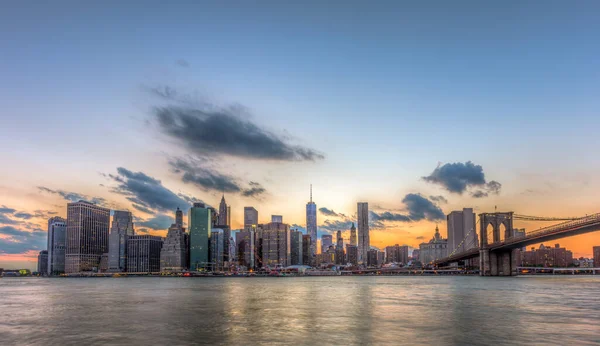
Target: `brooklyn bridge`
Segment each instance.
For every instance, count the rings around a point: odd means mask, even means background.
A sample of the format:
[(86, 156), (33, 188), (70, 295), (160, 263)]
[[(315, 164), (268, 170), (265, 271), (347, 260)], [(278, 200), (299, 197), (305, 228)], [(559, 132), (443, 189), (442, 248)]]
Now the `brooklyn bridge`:
[[(592, 232), (600, 231), (600, 213), (576, 218), (550, 218), (520, 215), (510, 212), (481, 213), (477, 222), (479, 226), (479, 244), (462, 244), (468, 239), (476, 240), (476, 237), (468, 236), (476, 229), (471, 229), (457, 248), (446, 257), (433, 261), (432, 264), (438, 267), (446, 266), (468, 260), (479, 258), (480, 276), (506, 276), (517, 275), (517, 269), (520, 256), (520, 249), (529, 245)], [(542, 221), (564, 221), (548, 227), (541, 228), (523, 235), (513, 231), (513, 220)], [(457, 249), (469, 249), (458, 253)]]

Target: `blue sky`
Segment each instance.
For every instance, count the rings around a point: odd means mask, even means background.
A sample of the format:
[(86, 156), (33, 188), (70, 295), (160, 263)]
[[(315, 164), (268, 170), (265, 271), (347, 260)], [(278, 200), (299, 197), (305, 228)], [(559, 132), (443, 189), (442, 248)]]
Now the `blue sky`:
[[(475, 1), (377, 2), (234, 2), (118, 2), (88, 3), (61, 1), (50, 4), (23, 2), (5, 5), (0, 15), (0, 98), (2, 161), (11, 163), (0, 172), (0, 190), (8, 207), (25, 210), (32, 204), (49, 210), (63, 204), (59, 197), (40, 194), (38, 186), (102, 197), (128, 209), (131, 204), (112, 191), (104, 175), (116, 174), (118, 166), (159, 179), (167, 188), (216, 204), (221, 194), (182, 181), (169, 165), (169, 158), (194, 156), (198, 154), (155, 127), (151, 110), (164, 103), (147, 90), (166, 86), (196, 103), (208, 103), (222, 109), (243, 105), (241, 117), (291, 144), (323, 153), (324, 160), (258, 160), (229, 154), (213, 156), (210, 167), (241, 180), (243, 189), (227, 198), (241, 215), (243, 205), (260, 204), (261, 218), (283, 213), (290, 223), (302, 224), (309, 183), (314, 183), (317, 204), (352, 216), (358, 200), (367, 200), (385, 210), (406, 209), (402, 201), (407, 194), (444, 195), (450, 203), (440, 206), (444, 212), (470, 205), (487, 211), (496, 204), (526, 214), (583, 214), (591, 212), (600, 184), (594, 173), (598, 171), (599, 86), (600, 22), (597, 15), (600, 5), (597, 1), (531, 1), (492, 3)], [(470, 161), (482, 166), (487, 179), (502, 182), (502, 193), (475, 200), (467, 194), (453, 194), (420, 178), (429, 175), (439, 164)], [(259, 183), (267, 191), (256, 200), (242, 196), (250, 181)], [(383, 238), (415, 243), (415, 235), (404, 236), (401, 225)], [(435, 225), (424, 221), (419, 232), (429, 237)]]

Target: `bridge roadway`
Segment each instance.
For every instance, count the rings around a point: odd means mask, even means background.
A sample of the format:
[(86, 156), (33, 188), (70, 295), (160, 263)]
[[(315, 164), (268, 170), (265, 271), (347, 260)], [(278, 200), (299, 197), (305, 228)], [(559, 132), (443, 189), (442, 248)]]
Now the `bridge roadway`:
[[(545, 242), (567, 237), (598, 231), (600, 230), (600, 213), (598, 213), (544, 228), (529, 233), (524, 237), (517, 237), (506, 239), (502, 241), (489, 244), (484, 248), (492, 252), (498, 252), (522, 248), (533, 244)], [(474, 258), (479, 257), (480, 253), (480, 248), (474, 248), (458, 254), (434, 261), (433, 264), (438, 265), (446, 264)]]

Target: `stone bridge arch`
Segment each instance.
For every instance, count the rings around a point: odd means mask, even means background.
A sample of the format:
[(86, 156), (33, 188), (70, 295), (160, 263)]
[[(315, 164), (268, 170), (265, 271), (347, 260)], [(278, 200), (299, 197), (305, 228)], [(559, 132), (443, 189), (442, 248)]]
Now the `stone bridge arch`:
[[(485, 213), (479, 214), (480, 220), (480, 246), (485, 248), (489, 244), (501, 241), (501, 235), (500, 233), (502, 224), (504, 227), (504, 240), (511, 238), (513, 234), (513, 212), (498, 212), (496, 213)], [(491, 243), (487, 233), (487, 229), (490, 224), (493, 228)]]

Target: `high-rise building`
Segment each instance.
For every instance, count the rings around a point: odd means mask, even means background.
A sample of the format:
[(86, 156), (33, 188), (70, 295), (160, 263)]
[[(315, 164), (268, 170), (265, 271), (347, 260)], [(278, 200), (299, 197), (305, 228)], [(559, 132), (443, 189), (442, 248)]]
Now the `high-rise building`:
[(305, 234), (307, 235), (302, 235), (302, 251), (303, 255), (302, 260), (302, 264), (310, 266), (312, 262), (313, 256), (312, 258), (311, 242), (311, 238), (310, 234)]
[[(367, 261), (366, 265), (369, 267), (377, 267), (378, 265), (378, 253), (379, 251), (375, 249), (369, 249), (367, 252)], [(360, 227), (359, 225), (359, 229), (360, 231)], [(360, 242), (360, 237), (359, 240)]]
[(285, 267), (290, 265), (291, 255), (290, 226), (286, 224), (277, 222), (271, 222), (263, 226), (262, 235), (262, 265), (272, 267), (281, 266)]
[(38, 275), (46, 275), (48, 272), (48, 252), (47, 250), (43, 250), (39, 252), (38, 257), (37, 269)]
[(108, 267), (108, 271), (115, 272), (125, 272), (127, 267), (127, 241), (128, 237), (134, 235), (133, 217), (131, 212), (127, 211), (119, 211), (115, 210), (113, 214), (109, 238)]
[(283, 223), (283, 222), (282, 218), (283, 219), (282, 215), (272, 215), (271, 220), (271, 222), (276, 223)]
[(367, 253), (370, 248), (369, 226), (368, 215), (369, 217), (368, 202), (358, 202), (357, 206), (358, 224), (358, 260), (359, 264), (367, 265)]
[(321, 253), (325, 253), (333, 243), (333, 236), (324, 234), (321, 238)]
[(56, 275), (64, 273), (65, 269), (65, 253), (66, 227), (66, 220), (61, 217), (53, 217), (48, 220), (48, 239), (47, 248), (48, 254), (47, 275)]
[(418, 249), (414, 249), (412, 253), (412, 260), (415, 261), (420, 261), (420, 250)]
[(231, 229), (231, 207), (229, 206), (227, 206), (227, 227), (228, 225)]
[(352, 222), (352, 225), (350, 231), (350, 244), (356, 246), (358, 245), (357, 241), (357, 237), (356, 228), (354, 222)]
[(110, 209), (104, 208), (96, 205), (92, 203), (81, 200), (67, 205), (67, 225), (66, 238), (65, 261), (65, 273), (74, 273), (90, 271), (97, 271), (98, 269), (101, 256), (108, 251), (109, 239)]
[(152, 272), (159, 272), (160, 270), (161, 250), (163, 241), (162, 237), (149, 235), (133, 235), (128, 237), (127, 246), (127, 272), (141, 272), (145, 273)]
[(545, 246), (542, 243), (538, 249), (531, 247), (531, 251), (526, 251), (521, 254), (522, 258), (522, 266), (527, 267), (535, 266), (540, 267), (567, 267), (573, 264), (573, 256), (571, 251), (565, 248), (561, 248), (559, 244), (555, 244), (555, 247)]
[(290, 250), (291, 255), (290, 264), (293, 265), (303, 265), (303, 236), (302, 232), (293, 229), (290, 233), (290, 242), (291, 252)]
[(594, 246), (593, 249), (593, 267), (596, 268), (600, 268), (600, 246)]
[(212, 271), (222, 271), (224, 267), (224, 259), (225, 247), (224, 249), (225, 242), (224, 237), (224, 233), (223, 229), (217, 228), (211, 230), (210, 247), (210, 257), (211, 267)]
[(342, 236), (341, 231), (338, 230), (336, 234), (336, 250), (342, 250), (343, 252), (343, 240)]
[(479, 247), (477, 232), (475, 228), (476, 224), (476, 218), (472, 208), (463, 208), (463, 211), (453, 211), (447, 215), (448, 247), (449, 254), (453, 253), (461, 253), (470, 249)]
[(435, 235), (429, 242), (425, 243), (421, 243), (419, 246), (419, 255), (421, 263), (425, 266), (429, 264), (438, 259), (444, 258), (448, 256), (447, 239), (443, 239), (440, 234), (438, 226), (436, 224)]
[(179, 227), (183, 228), (183, 214), (182, 209), (181, 211), (179, 207), (177, 207), (175, 221), (175, 225), (179, 226)]
[(346, 246), (346, 262), (353, 265), (358, 265), (358, 248), (356, 245), (348, 244)]
[(306, 205), (306, 228), (307, 232), (311, 237), (311, 253), (312, 251), (311, 257), (314, 257), (317, 253), (317, 208), (316, 204), (312, 201), (312, 183), (310, 186), (310, 201)]
[(228, 208), (223, 194), (221, 201), (220, 201), (218, 217), (218, 225), (228, 225)]
[(404, 245), (405, 246), (400, 246), (397, 244), (393, 246), (389, 246), (385, 248), (385, 263), (400, 263), (404, 265), (408, 263), (408, 253), (409, 251), (408, 246)]
[(251, 207), (244, 207), (244, 229), (249, 229), (256, 228), (258, 224), (258, 212), (255, 208)]
[(182, 214), (178, 207), (176, 214), (176, 223), (172, 224), (162, 245), (160, 259), (160, 272), (179, 272), (187, 270), (187, 265), (188, 251), (186, 239), (187, 234), (185, 232), (180, 222), (183, 220), (178, 221), (178, 217)]
[(237, 255), (239, 265), (244, 266), (248, 269), (255, 269), (255, 233), (251, 228), (242, 230), (236, 233)]
[(188, 214), (189, 243), (190, 249), (189, 248), (190, 265), (189, 269), (192, 271), (197, 271), (203, 268), (208, 269), (209, 265), (210, 236), (211, 234), (213, 217), (212, 208), (207, 208), (204, 203), (194, 203)]
[(382, 266), (385, 262), (385, 252), (383, 251), (378, 251), (377, 254), (377, 262), (378, 266)]

